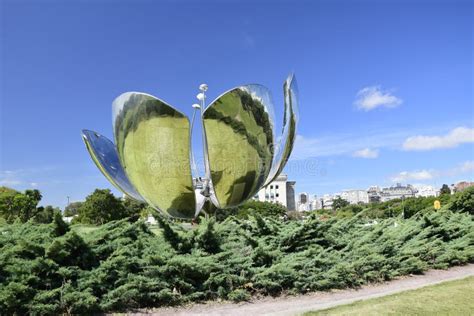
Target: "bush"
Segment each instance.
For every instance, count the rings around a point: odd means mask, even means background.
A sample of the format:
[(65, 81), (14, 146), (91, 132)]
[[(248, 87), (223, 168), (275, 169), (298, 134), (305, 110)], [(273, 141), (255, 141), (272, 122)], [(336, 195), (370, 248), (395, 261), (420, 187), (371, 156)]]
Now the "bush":
[(451, 209), (461, 212), (470, 213), (468, 214), (474, 215), (474, 186), (473, 186), (466, 188), (464, 191), (456, 193), (452, 199)]
[(431, 267), (442, 268), (474, 261), (474, 226), (472, 216), (468, 213), (445, 211), (440, 210), (404, 220), (389, 217), (367, 226), (367, 220), (360, 216), (340, 219), (333, 217), (322, 221), (314, 214), (303, 220), (285, 222), (274, 217), (251, 216), (247, 219), (230, 217), (219, 223), (211, 219), (202, 221), (200, 225), (188, 230), (163, 218), (158, 218), (162, 229), (155, 235), (142, 221), (132, 222), (127, 219), (112, 221), (86, 233), (78, 232), (57, 220), (50, 224), (19, 223), (2, 226), (0, 234), (0, 314), (87, 314), (103, 312), (124, 311), (128, 309), (172, 305), (220, 298), (234, 301), (247, 300), (254, 296), (287, 293), (305, 293), (309, 291), (360, 286), (369, 282), (386, 281), (403, 274), (420, 273)]

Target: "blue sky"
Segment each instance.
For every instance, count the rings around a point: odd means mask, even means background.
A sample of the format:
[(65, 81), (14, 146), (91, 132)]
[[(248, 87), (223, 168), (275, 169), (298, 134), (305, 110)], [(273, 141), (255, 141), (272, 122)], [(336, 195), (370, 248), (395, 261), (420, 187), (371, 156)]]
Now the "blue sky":
[(296, 190), (319, 194), (374, 185), (388, 186), (395, 182), (441, 184), (474, 179), (474, 139), (473, 52), (474, 6), (472, 1), (225, 1), (174, 2), (168, 1), (20, 1), (2, 0), (1, 5), (1, 79), (0, 184), (19, 189), (38, 188), (44, 194), (43, 203), (64, 207), (68, 196), (73, 200), (81, 200), (95, 188), (112, 188), (90, 160), (80, 137), (81, 128), (93, 129), (112, 139), (111, 101), (124, 91), (143, 91), (160, 97), (190, 115), (199, 83), (206, 82), (209, 86), (208, 96), (211, 100), (227, 89), (246, 83), (260, 83), (272, 89), (277, 113), (282, 112), (283, 103), (282, 84), (289, 72), (296, 72), (300, 91), (300, 123), (295, 151), (286, 171), (297, 183)]

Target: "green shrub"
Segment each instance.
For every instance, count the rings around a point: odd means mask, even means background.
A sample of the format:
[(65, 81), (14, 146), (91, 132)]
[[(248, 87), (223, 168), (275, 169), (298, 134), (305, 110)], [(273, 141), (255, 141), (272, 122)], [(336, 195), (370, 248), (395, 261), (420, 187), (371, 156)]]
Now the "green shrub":
[(468, 213), (472, 215), (474, 215), (474, 186), (473, 186), (466, 188), (464, 191), (456, 193), (454, 197), (452, 199), (451, 209), (459, 212), (463, 212)]
[(249, 300), (251, 296), (246, 290), (242, 289), (237, 289), (228, 294), (228, 299), (237, 302), (241, 301), (245, 301)]
[(474, 262), (474, 218), (467, 212), (439, 211), (415, 215), (407, 219), (395, 218), (379, 219), (376, 224), (362, 216), (322, 219), (316, 213), (299, 221), (283, 221), (274, 216), (266, 217), (257, 215), (242, 219), (230, 217), (219, 223), (212, 219), (202, 220), (200, 225), (187, 229), (159, 216), (160, 233), (154, 234), (143, 221), (134, 222), (127, 219), (112, 221), (94, 229), (85, 230), (78, 226), (69, 227), (57, 219), (51, 224), (18, 223), (2, 226), (0, 230), (0, 314), (87, 314), (180, 304), (220, 298), (235, 301), (247, 300), (257, 295), (274, 295), (359, 286), (366, 283), (389, 280), (400, 275), (422, 272), (430, 268), (441, 268)]

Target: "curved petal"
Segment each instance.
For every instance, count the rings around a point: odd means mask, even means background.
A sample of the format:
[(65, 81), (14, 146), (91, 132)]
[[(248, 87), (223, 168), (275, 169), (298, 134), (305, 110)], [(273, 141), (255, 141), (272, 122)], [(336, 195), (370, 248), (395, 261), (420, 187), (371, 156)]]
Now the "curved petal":
[(275, 179), (283, 170), (291, 154), (296, 136), (296, 130), (299, 118), (298, 103), (298, 90), (296, 78), (294, 75), (289, 75), (283, 86), (284, 94), (284, 116), (282, 133), (276, 147), (271, 171), (265, 183), (266, 186)]
[(113, 101), (113, 117), (114, 135), (118, 156), (130, 181), (145, 200), (152, 206), (173, 217), (184, 218), (193, 218), (195, 213), (195, 197), (190, 166), (190, 130), (188, 118), (165, 102), (153, 96), (137, 92), (126, 92)]
[(220, 96), (207, 107), (203, 114), (203, 122), (205, 138), (205, 146), (206, 174), (210, 181), (211, 200), (220, 208), (236, 206), (248, 199), (253, 197), (264, 184), (269, 174), (272, 165), (274, 138), (274, 123), (273, 106), (270, 91), (261, 85), (245, 85), (230, 90)]
[(82, 130), (82, 137), (88, 151), (92, 159), (98, 168), (111, 183), (118, 189), (129, 197), (139, 201), (144, 201), (144, 200), (129, 181), (121, 165), (113, 142), (101, 135), (93, 131), (87, 130)]

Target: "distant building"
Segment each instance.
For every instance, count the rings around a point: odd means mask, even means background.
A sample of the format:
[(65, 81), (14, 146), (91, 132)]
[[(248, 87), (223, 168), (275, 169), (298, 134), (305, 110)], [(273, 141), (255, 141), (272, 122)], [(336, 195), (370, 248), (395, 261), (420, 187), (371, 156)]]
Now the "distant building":
[(363, 203), (365, 204), (369, 202), (369, 196), (367, 190), (354, 189), (352, 190), (347, 190), (343, 191), (340, 195), (341, 198), (347, 201), (351, 204), (358, 204)]
[(278, 203), (284, 206), (290, 211), (295, 211), (295, 194), (294, 189), (296, 181), (288, 181), (287, 175), (281, 174), (273, 181), (265, 187), (260, 190), (255, 197), (256, 200), (275, 203)]
[(368, 197), (368, 201), (371, 203), (381, 202), (381, 197), (380, 195), (381, 191), (380, 187), (376, 186), (371, 186), (367, 191)]
[(317, 195), (313, 195), (312, 199), (310, 201), (310, 210), (317, 210), (322, 209), (321, 199), (318, 198)]
[(309, 197), (307, 193), (303, 192), (298, 195), (297, 210), (300, 211), (309, 211), (310, 209), (309, 201)]
[(387, 188), (383, 188), (381, 192), (380, 193), (380, 202), (384, 202), (395, 199), (400, 199), (405, 198), (414, 197), (417, 192), (416, 187), (415, 189), (412, 185), (408, 184), (404, 186), (397, 182), (396, 186), (394, 186)]
[(301, 204), (305, 204), (308, 203), (308, 194), (304, 192), (299, 194), (299, 198), (298, 202)]
[(295, 195), (295, 186), (296, 182), (294, 181), (287, 181), (286, 184), (286, 206), (289, 212), (290, 211), (294, 211), (296, 210)]
[(459, 192), (463, 191), (467, 188), (473, 186), (474, 186), (474, 182), (460, 181), (462, 182), (458, 182), (454, 187), (454, 192)]
[(417, 192), (415, 194), (416, 197), (435, 197), (439, 195), (439, 190), (435, 189), (433, 186), (427, 185), (417, 185), (416, 188)]
[(322, 198), (321, 199), (321, 208), (324, 209), (332, 209), (333, 200), (337, 197), (337, 195), (333, 196), (328, 194), (324, 194)]

